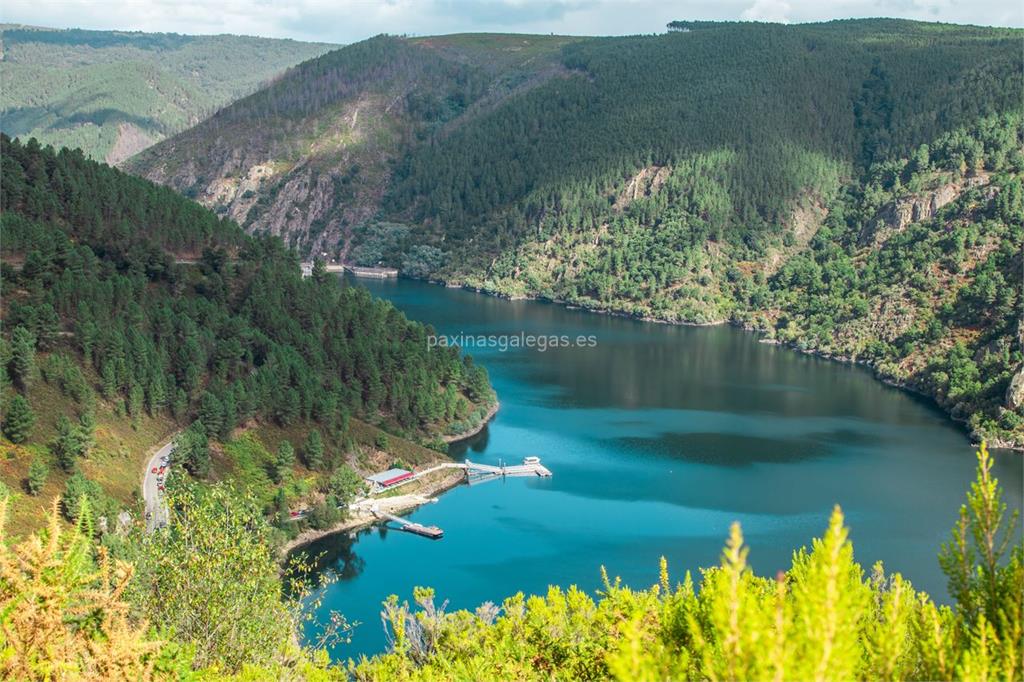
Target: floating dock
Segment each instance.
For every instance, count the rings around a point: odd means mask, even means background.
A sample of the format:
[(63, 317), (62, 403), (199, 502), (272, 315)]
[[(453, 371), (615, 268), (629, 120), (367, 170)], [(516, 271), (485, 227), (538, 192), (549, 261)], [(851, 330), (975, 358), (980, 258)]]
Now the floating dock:
[(443, 535), (443, 530), (436, 526), (428, 526), (410, 521), (386, 512), (381, 511), (378, 507), (374, 506), (371, 510), (373, 514), (379, 518), (385, 519), (399, 524), (401, 530), (432, 539), (440, 539)]
[(443, 530), (436, 526), (426, 526), (412, 522), (403, 523), (401, 530), (415, 534), (432, 539), (439, 539), (443, 537)]

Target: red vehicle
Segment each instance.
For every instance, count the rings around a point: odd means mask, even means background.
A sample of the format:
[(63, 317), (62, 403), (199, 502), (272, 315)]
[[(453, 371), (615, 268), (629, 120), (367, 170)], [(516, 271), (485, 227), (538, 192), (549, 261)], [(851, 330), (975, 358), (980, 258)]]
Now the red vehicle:
[(152, 474), (157, 474), (158, 472), (158, 471), (157, 467), (153, 467), (151, 471)]
[(159, 473), (163, 475), (166, 469), (166, 466), (163, 466), (159, 467)]
[(165, 490), (165, 486), (161, 484), (162, 485), (158, 485), (158, 490), (162, 492), (163, 491)]

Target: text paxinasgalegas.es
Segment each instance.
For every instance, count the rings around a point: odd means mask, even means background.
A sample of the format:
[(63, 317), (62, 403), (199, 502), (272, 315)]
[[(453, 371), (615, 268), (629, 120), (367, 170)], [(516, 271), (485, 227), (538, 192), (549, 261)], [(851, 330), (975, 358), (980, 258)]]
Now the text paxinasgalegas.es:
[(427, 340), (427, 349), (439, 347), (443, 348), (456, 347), (463, 349), (496, 349), (500, 352), (505, 352), (511, 349), (530, 349), (542, 352), (552, 348), (592, 348), (598, 346), (597, 335), (540, 335), (521, 332), (512, 334), (471, 334), (461, 333), (454, 335), (428, 335)]

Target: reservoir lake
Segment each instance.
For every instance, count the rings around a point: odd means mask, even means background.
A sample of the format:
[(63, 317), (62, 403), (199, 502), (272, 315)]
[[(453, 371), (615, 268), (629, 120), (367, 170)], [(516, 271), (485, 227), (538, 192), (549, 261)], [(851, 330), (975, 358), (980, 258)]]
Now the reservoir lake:
[[(512, 478), (456, 488), (407, 516), (410, 520), (443, 528), (445, 536), (436, 541), (380, 526), (326, 537), (306, 547), (338, 580), (327, 589), (317, 615), (322, 623), (333, 610), (358, 623), (350, 643), (333, 646), (332, 656), (341, 659), (380, 652), (388, 645), (380, 620), (381, 604), (391, 593), (411, 602), (414, 586), (430, 586), (447, 609), (470, 609), (517, 593), (544, 594), (549, 585), (576, 585), (592, 594), (601, 586), (600, 566), (635, 588), (657, 583), (659, 557), (666, 556), (672, 581), (717, 563), (731, 522), (740, 521), (756, 573), (770, 576), (789, 567), (792, 552), (822, 534), (833, 504), (843, 507), (858, 562), (867, 571), (879, 560), (940, 601), (947, 602), (946, 581), (936, 560), (974, 475), (976, 460), (965, 430), (928, 401), (880, 382), (865, 368), (826, 360), (759, 341), (757, 335), (729, 326), (699, 327), (664, 325), (590, 313), (543, 302), (511, 301), (405, 279), (357, 282), (443, 335), (567, 336), (569, 348), (465, 348), (488, 369), (502, 409), (478, 436), (450, 448), (453, 459), (515, 464), (534, 454), (554, 473), (551, 478)], [(1020, 509), (1024, 460), (1018, 452), (992, 451), (1009, 509)]]

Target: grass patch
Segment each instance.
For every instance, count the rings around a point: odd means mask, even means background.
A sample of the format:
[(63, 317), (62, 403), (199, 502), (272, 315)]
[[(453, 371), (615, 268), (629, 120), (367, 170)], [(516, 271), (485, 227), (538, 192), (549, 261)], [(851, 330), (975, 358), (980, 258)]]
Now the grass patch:
[[(0, 435), (0, 480), (23, 496), (11, 509), (8, 530), (13, 537), (23, 537), (41, 526), (54, 499), (62, 494), (68, 475), (59, 469), (49, 450), (49, 445), (56, 435), (56, 421), (62, 414), (75, 421), (80, 413), (80, 406), (53, 386), (38, 378), (30, 387), (26, 396), (36, 418), (28, 443), (16, 446)], [(78, 462), (79, 468), (86, 477), (99, 483), (109, 495), (130, 509), (136, 509), (141, 498), (140, 486), (145, 465), (154, 449), (171, 438), (177, 429), (176, 422), (165, 416), (138, 418), (134, 427), (130, 417), (120, 416), (114, 406), (96, 396), (94, 408), (96, 421), (95, 444), (89, 455)], [(50, 474), (40, 496), (26, 495), (25, 482), (29, 465), (36, 455), (42, 456), (50, 466)]]

